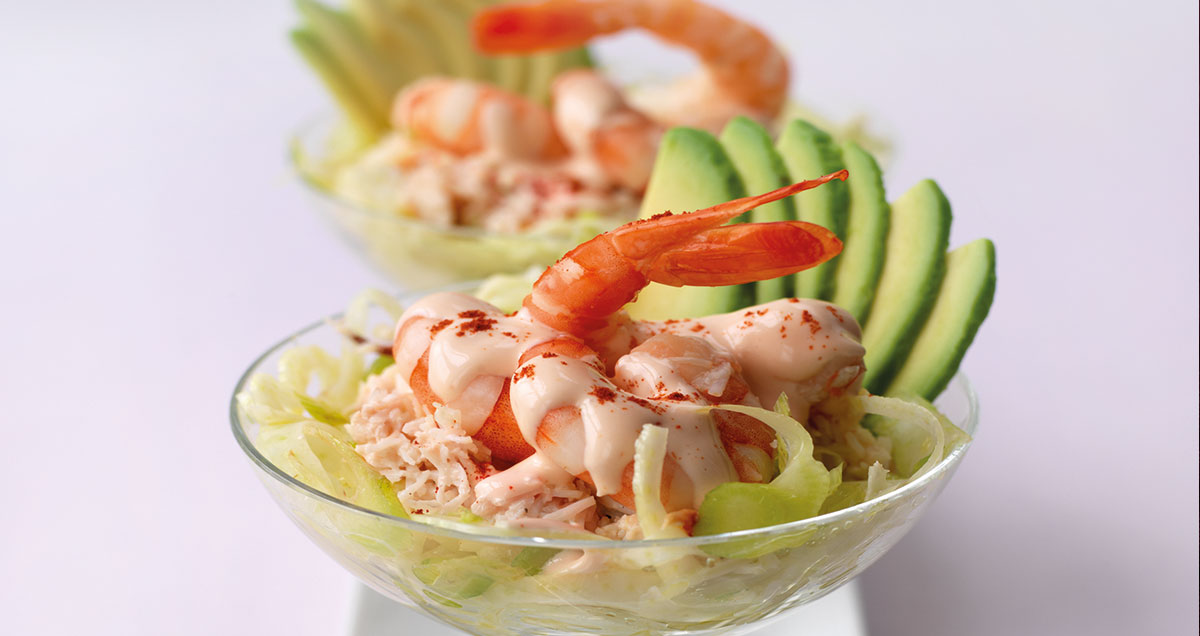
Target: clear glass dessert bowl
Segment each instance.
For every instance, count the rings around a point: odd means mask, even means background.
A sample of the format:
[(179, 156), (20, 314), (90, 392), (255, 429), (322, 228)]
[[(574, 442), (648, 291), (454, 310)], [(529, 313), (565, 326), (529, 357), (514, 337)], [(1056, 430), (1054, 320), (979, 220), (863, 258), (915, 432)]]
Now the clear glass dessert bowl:
[(312, 117), (291, 139), (291, 163), (312, 204), (353, 250), (379, 271), (403, 288), (413, 290), (427, 289), (459, 282), (478, 280), (494, 274), (520, 273), (532, 266), (547, 266), (579, 243), (631, 219), (605, 219), (588, 213), (573, 219), (544, 222), (520, 233), (504, 234), (467, 226), (439, 227), (423, 220), (388, 211), (370, 209), (339, 194), (331, 185), (342, 152), (338, 147), (338, 119), (332, 115)]
[[(838, 588), (868, 567), (908, 532), (951, 478), (971, 442), (954, 447), (931, 471), (882, 496), (842, 510), (787, 524), (709, 536), (661, 540), (616, 541), (537, 536), (464, 523), (429, 524), (375, 512), (338, 499), (305, 484), (270, 462), (255, 445), (259, 426), (234, 399), (231, 408), (233, 434), (271, 496), (304, 533), (345, 568), (379, 593), (469, 633), (482, 635), (577, 634), (742, 634)], [(336, 351), (344, 338), (327, 319), (296, 332), (261, 355), (243, 375), (234, 392), (238, 395), (257, 372), (274, 374), (280, 357), (291, 348), (313, 345)], [(935, 404), (957, 427), (973, 435), (978, 421), (977, 399), (966, 378), (959, 373)]]

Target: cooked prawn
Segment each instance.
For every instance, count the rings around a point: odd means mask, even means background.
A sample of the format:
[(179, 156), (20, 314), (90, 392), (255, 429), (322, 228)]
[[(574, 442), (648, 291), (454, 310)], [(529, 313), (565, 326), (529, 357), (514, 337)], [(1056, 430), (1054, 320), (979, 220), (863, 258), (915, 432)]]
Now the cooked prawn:
[[(730, 285), (790, 274), (822, 263), (840, 252), (840, 242), (829, 230), (802, 221), (721, 226), (727, 221), (755, 207), (848, 176), (841, 172), (688, 214), (665, 214), (623, 226), (579, 245), (539, 277), (521, 312), (509, 319), (480, 301), (452, 294), (429, 297), (408, 310), (398, 326), (393, 352), (400, 370), (420, 403), (430, 412), (440, 405), (461, 405), (463, 430), (489, 448), (495, 461), (515, 464), (539, 450), (559, 467), (594, 485), (598, 496), (610, 495), (619, 503), (631, 507), (632, 438), (593, 447), (584, 441), (596, 433), (594, 409), (637, 419), (638, 427), (610, 434), (635, 437), (643, 422), (670, 422), (689, 447), (666, 457), (663, 479), (664, 502), (670, 511), (697, 507), (696, 494), (729, 480), (761, 481), (768, 477), (774, 434), (753, 418), (716, 417), (715, 435), (709, 414), (672, 410), (676, 404), (756, 403), (736, 363), (699, 338), (667, 333), (632, 343), (620, 361), (604, 360), (598, 350), (612, 350), (606, 341), (628, 320), (619, 310), (651, 281), (674, 285)], [(452, 342), (478, 337), (479, 343), (461, 349), (488, 353), (471, 357), (448, 351), (436, 336), (453, 333)], [(548, 394), (537, 378), (560, 378), (559, 386), (573, 398)], [(588, 470), (598, 452), (604, 457), (605, 471)], [(579, 406), (586, 394), (587, 410)], [(495, 325), (506, 318), (502, 331)]]
[(541, 160), (560, 158), (565, 154), (565, 149), (554, 127), (549, 111), (542, 105), (489, 84), (463, 79), (432, 77), (417, 81), (398, 94), (393, 106), (392, 124), (401, 130), (405, 130), (415, 138), (458, 155), (467, 155), (487, 150), (518, 159)]
[(654, 100), (659, 120), (668, 125), (688, 125), (717, 130), (734, 115), (747, 115), (764, 122), (776, 119), (786, 102), (790, 68), (783, 53), (761, 30), (716, 8), (693, 0), (547, 0), (535, 3), (489, 7), (476, 14), (473, 27), (477, 48), (486, 53), (526, 53), (579, 46), (594, 38), (632, 28), (643, 28), (668, 43), (688, 48), (700, 58), (702, 69), (693, 78)]
[(841, 241), (824, 227), (797, 221), (724, 225), (728, 221), (756, 207), (849, 176), (844, 170), (815, 179), (800, 182), (762, 195), (741, 198), (695, 212), (674, 215), (667, 213), (629, 223), (600, 235), (570, 250), (538, 278), (522, 305), (541, 323), (592, 342), (611, 327), (618, 311), (652, 281), (671, 286), (719, 286), (740, 284), (783, 276), (819, 265), (840, 253)]
[(610, 80), (594, 70), (578, 69), (561, 73), (552, 84), (552, 114), (557, 130), (573, 155), (592, 159), (608, 180), (637, 191), (643, 190), (649, 180), (658, 146), (664, 127), (628, 104), (621, 92)]

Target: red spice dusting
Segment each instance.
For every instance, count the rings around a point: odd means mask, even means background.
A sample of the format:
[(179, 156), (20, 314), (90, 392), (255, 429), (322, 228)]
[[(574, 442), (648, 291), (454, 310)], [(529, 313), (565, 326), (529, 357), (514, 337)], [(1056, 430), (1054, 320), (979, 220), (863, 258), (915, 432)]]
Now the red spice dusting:
[(666, 387), (665, 383), (658, 381), (655, 386), (656, 392), (662, 393), (661, 392), (665, 391)]
[(589, 393), (603, 404), (611, 401), (615, 401), (617, 393), (609, 387), (601, 386), (595, 386)]
[(793, 303), (798, 303), (800, 302), (798, 298), (794, 298), (794, 297), (788, 299), (788, 302)]
[(665, 396), (665, 399), (675, 401), (685, 401), (689, 398), (687, 395), (679, 391), (675, 391)]
[(834, 306), (830, 305), (826, 305), (827, 310), (840, 322), (844, 321), (843, 320), (840, 314)]
[(801, 316), (802, 324), (808, 324), (810, 328), (811, 334), (815, 335), (819, 331), (821, 330), (821, 325), (812, 315), (808, 310), (804, 310)]
[(634, 396), (629, 396), (628, 399), (635, 404), (659, 414), (665, 413), (665, 409), (662, 405), (655, 404), (644, 399)]
[(645, 220), (648, 221), (653, 221), (667, 217), (673, 216), (673, 213), (669, 211), (665, 211), (654, 215)]
[(669, 325), (673, 325), (678, 323), (682, 321), (678, 319), (668, 319), (664, 321), (664, 324)]
[(443, 319), (437, 323), (431, 328), (430, 332), (431, 336), (435, 335), (449, 326), (454, 322), (449, 319)]
[(697, 323), (691, 327), (691, 331), (695, 332), (699, 332), (704, 330), (706, 328), (701, 324)]
[(514, 375), (514, 381), (519, 381), (528, 378), (533, 378), (535, 374), (534, 367), (531, 365), (527, 365), (520, 368)]
[(560, 357), (556, 354), (552, 352), (546, 352), (540, 355), (540, 357), (545, 358), (555, 358)]
[(517, 338), (516, 334), (513, 333), (509, 331), (505, 331), (501, 333), (504, 336), (515, 339)]
[(755, 313), (759, 316), (763, 316), (767, 314), (768, 310), (764, 308), (759, 310)]
[[(470, 333), (478, 333), (490, 330), (497, 322), (495, 319), (483, 317), (475, 317), (459, 325), (459, 331), (455, 334), (460, 337)], [(477, 310), (471, 310), (477, 313), (483, 314)], [(461, 313), (472, 313), (471, 311)]]
[(481, 310), (466, 310), (458, 314), (459, 318), (469, 319), (482, 318), (486, 317), (486, 313)]

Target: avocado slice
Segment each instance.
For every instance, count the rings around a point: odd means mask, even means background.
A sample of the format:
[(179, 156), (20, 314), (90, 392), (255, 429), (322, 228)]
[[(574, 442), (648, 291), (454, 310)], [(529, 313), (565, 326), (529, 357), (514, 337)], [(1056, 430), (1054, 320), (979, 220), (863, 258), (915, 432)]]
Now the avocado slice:
[[(741, 179), (732, 162), (716, 138), (704, 131), (678, 126), (667, 131), (662, 138), (651, 177), (643, 200), (640, 217), (645, 218), (667, 211), (687, 213), (747, 195)], [(732, 311), (742, 307), (741, 286), (705, 287), (672, 287), (652, 282), (627, 309), (635, 319), (659, 320), (695, 317)]]
[(934, 305), (907, 358), (885, 392), (890, 395), (916, 395), (931, 401), (943, 391), (957, 370), (961, 361), (989, 310), (993, 300), (996, 282), (996, 265), (994, 244), (988, 239), (977, 239), (950, 252), (946, 258), (946, 273)]
[(394, 94), (398, 87), (425, 76), (435, 74), (446, 65), (439, 41), (425, 28), (420, 19), (414, 17), (407, 9), (408, 4), (399, 4), (385, 0), (349, 0), (348, 7), (352, 16), (362, 27), (385, 61), (396, 70), (402, 85), (385, 87)]
[(844, 245), (834, 277), (834, 291), (831, 299), (834, 304), (846, 309), (863, 325), (867, 320), (885, 259), (890, 210), (886, 199), (881, 170), (872, 156), (853, 141), (842, 144), (842, 156), (850, 173), (847, 183), (849, 190), (849, 206)]
[(474, 79), (483, 79), (477, 56), (470, 45), (472, 40), (469, 25), (470, 15), (465, 16), (457, 11), (454, 1), (440, 0), (436, 2), (413, 2), (407, 6), (419, 22), (433, 34), (435, 39), (444, 44), (442, 48), (447, 57), (444, 72), (452, 76)]
[[(795, 119), (786, 126), (778, 142), (777, 147), (791, 179), (796, 181), (816, 178), (845, 168), (839, 149), (828, 134), (803, 120)], [(823, 226), (844, 240), (849, 200), (846, 182), (834, 181), (819, 188), (794, 195), (798, 220)], [(830, 300), (834, 292), (834, 275), (841, 258), (836, 257), (827, 263), (798, 273), (794, 278), (794, 296)], [(849, 179), (856, 179), (852, 172)]]
[[(791, 182), (783, 160), (776, 151), (769, 133), (759, 124), (743, 115), (730, 120), (718, 139), (732, 161), (749, 194), (764, 193), (787, 185)], [(756, 282), (746, 287), (754, 293), (748, 303), (760, 304), (791, 296), (792, 275)], [(795, 201), (790, 197), (755, 208), (746, 215), (749, 222), (770, 222), (796, 220)]]
[(316, 72), (329, 89), (333, 97), (351, 125), (351, 129), (365, 139), (355, 139), (356, 143), (364, 143), (384, 132), (385, 127), (381, 125), (367, 98), (334, 57), (322, 44), (320, 39), (307, 28), (295, 28), (290, 33), (290, 40), (306, 61)]
[(951, 216), (950, 203), (933, 180), (924, 180), (914, 186), (892, 204), (891, 223), (886, 244), (886, 256), (869, 319), (864, 327), (863, 344), (866, 350), (864, 386), (872, 393), (882, 394), (903, 364), (929, 314), (942, 282)]
[(295, 4), (308, 25), (308, 30), (335, 62), (335, 68), (345, 73), (346, 77), (355, 87), (376, 121), (387, 122), (393, 95), (386, 87), (397, 83), (397, 73), (381, 60), (376, 50), (372, 47), (360, 25), (348, 14), (328, 7), (314, 0), (297, 0)]

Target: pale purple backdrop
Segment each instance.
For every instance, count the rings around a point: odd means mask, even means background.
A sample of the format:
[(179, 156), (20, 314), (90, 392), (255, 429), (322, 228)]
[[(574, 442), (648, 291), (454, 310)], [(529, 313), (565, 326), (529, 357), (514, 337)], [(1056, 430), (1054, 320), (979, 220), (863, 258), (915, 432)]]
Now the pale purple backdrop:
[[(309, 208), (286, 166), (284, 141), (296, 123), (328, 101), (285, 41), (295, 13), (288, 2), (203, 2), (23, 3), (6, 7), (0, 27), (0, 382), (5, 425), (0, 470), (0, 632), (11, 634), (335, 634), (345, 623), (351, 578), (304, 539), (267, 498), (228, 432), (227, 402), (233, 383), (251, 359), (283, 334), (337, 308), (364, 285), (387, 285), (333, 237)], [(744, 1), (722, 3), (758, 20), (794, 54), (799, 78), (794, 94), (837, 119), (860, 112), (897, 145), (886, 179), (893, 195), (927, 175), (938, 179), (954, 205), (953, 244), (988, 235), (999, 245), (999, 288), (992, 313), (964, 364), (984, 403), (980, 435), (957, 477), (919, 526), (861, 579), (869, 627), (874, 635), (1191, 634), (1197, 633), (1197, 6), (1186, 2), (833, 3)], [(642, 37), (600, 47), (615, 68), (653, 58), (663, 49)], [(688, 60), (684, 55), (660, 55), (665, 70)]]

